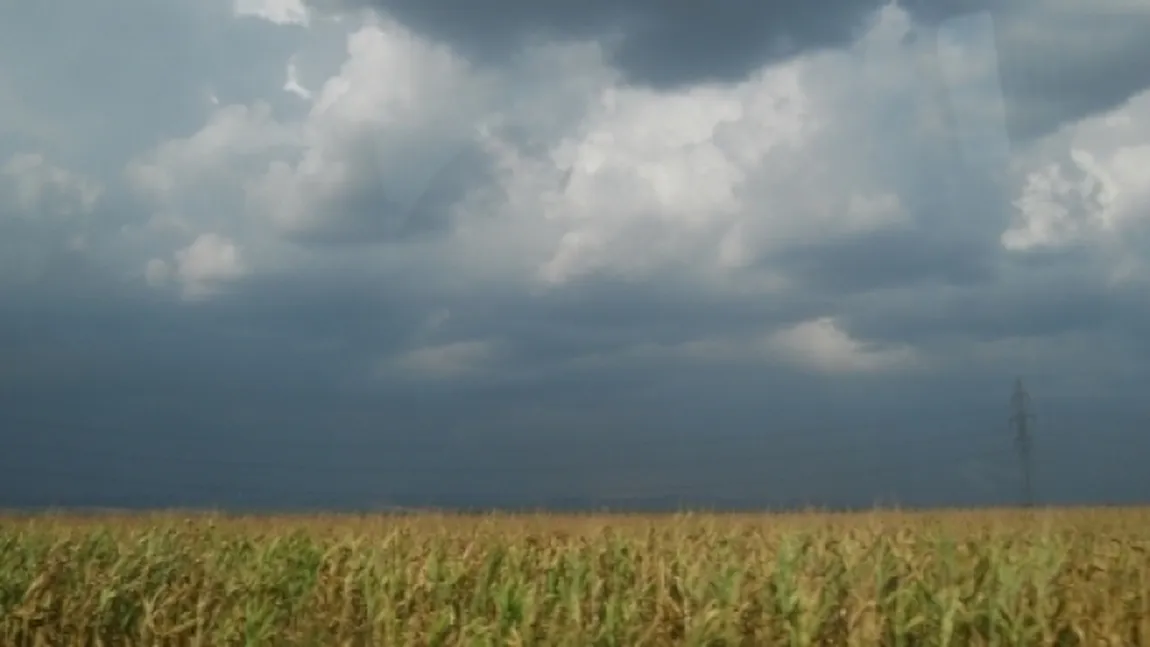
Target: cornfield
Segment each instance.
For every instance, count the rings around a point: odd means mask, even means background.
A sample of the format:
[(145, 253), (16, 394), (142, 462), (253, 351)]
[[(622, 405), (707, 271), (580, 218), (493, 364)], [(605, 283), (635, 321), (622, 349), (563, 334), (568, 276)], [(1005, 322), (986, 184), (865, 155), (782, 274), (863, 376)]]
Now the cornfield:
[(1081, 645), (1086, 647), (1150, 645), (1150, 511), (1110, 509), (921, 513), (879, 512), (846, 514), (621, 516), (464, 515), (243, 517), (214, 514), (78, 517), (44, 515), (0, 518), (0, 644), (7, 646), (148, 645), (315, 645), (568, 645), (572, 647), (667, 645), (819, 645), (962, 646)]

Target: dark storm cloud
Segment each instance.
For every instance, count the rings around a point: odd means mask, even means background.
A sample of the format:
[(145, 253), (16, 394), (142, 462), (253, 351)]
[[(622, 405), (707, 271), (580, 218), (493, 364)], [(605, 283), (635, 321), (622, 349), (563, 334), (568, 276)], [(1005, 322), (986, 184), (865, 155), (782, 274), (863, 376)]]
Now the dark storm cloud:
[(929, 231), (913, 230), (895, 230), (851, 238), (846, 240), (795, 246), (771, 261), (787, 269), (802, 284), (821, 293), (858, 294), (881, 288), (914, 286), (928, 290), (933, 285), (955, 285), (986, 284), (995, 274), (996, 250), (980, 242), (963, 241)]
[[(482, 12), (462, 0), (312, 0), (320, 10), (367, 5), (383, 9), (412, 28), (450, 43), (469, 58), (502, 65), (530, 39), (560, 37), (604, 37), (613, 43), (612, 58), (632, 83), (668, 87), (710, 80), (737, 80), (764, 64), (785, 60), (798, 54), (850, 45), (877, 9), (888, 3), (878, 0), (827, 0), (820, 2), (722, 0), (708, 3), (672, 2), (657, 0), (601, 0), (537, 2), (513, 0), (484, 5)], [(992, 17), (1000, 78), (1006, 106), (1007, 127), (1013, 141), (1021, 144), (1053, 131), (1063, 124), (1113, 108), (1150, 84), (1150, 68), (1140, 63), (1150, 57), (1150, 13), (1124, 7), (1122, 0), (1074, 3), (1063, 0), (1020, 0), (1003, 4), (986, 0), (908, 0), (899, 3), (920, 25), (910, 37), (931, 43), (951, 21), (981, 14)]]
[[(253, 388), (277, 389), (309, 386), (322, 377), (314, 373), (286, 370), (296, 356), (306, 351), (275, 339), (274, 335), (244, 335), (242, 328), (216, 313), (184, 313), (161, 300), (130, 297), (104, 289), (95, 289), (68, 299), (18, 301), (10, 296), (3, 306), (3, 346), (6, 353), (34, 358), (54, 354), (74, 358), (69, 369), (60, 371), (46, 383), (89, 384), (103, 392), (148, 390), (193, 392), (200, 389)], [(274, 382), (267, 381), (270, 374), (276, 377)]]
[(841, 46), (850, 42), (871, 12), (882, 4), (874, 0), (827, 0), (817, 3), (730, 0), (702, 3), (649, 0), (603, 0), (535, 2), (527, 0), (512, 0), (484, 5), (482, 9), (461, 0), (348, 0), (342, 1), (314, 2), (319, 7), (368, 5), (378, 7), (415, 29), (451, 43), (468, 57), (500, 63), (516, 53), (526, 40), (541, 37), (593, 37), (623, 33), (615, 59), (635, 82), (664, 86), (708, 80), (733, 80), (770, 60), (777, 60), (816, 48)]
[[(635, 0), (543, 1), (511, 0), (485, 5), (483, 12), (460, 0), (310, 0), (312, 6), (322, 11), (368, 6), (380, 8), (412, 28), (451, 43), (469, 57), (498, 63), (517, 53), (524, 43), (541, 38), (622, 37), (615, 61), (638, 83), (665, 86), (712, 80), (736, 80), (759, 66), (818, 49), (836, 48), (851, 44), (886, 0), (827, 0), (820, 2), (721, 0), (705, 3)], [(934, 27), (960, 15), (1002, 7), (991, 0), (906, 0), (896, 3), (925, 25)]]
[(401, 274), (386, 278), (318, 269), (250, 278), (204, 302), (186, 303), (169, 293), (147, 290), (137, 279), (129, 281), (74, 252), (37, 279), (0, 293), (0, 355), (13, 361), (0, 375), (5, 387), (50, 393), (54, 386), (84, 387), (96, 398), (128, 393), (166, 397), (217, 397), (231, 393), (294, 400), (300, 393), (338, 394), (362, 389), (360, 365), (367, 359), (385, 356), (407, 348), (427, 318), (440, 304), (424, 285)]
[[(0, 355), (38, 364), (41, 374), (6, 380), (0, 422), (10, 439), (4, 458), (4, 491), (22, 494), (5, 502), (159, 505), (374, 505), (384, 503), (460, 505), (528, 505), (568, 498), (569, 503), (656, 501), (669, 495), (687, 501), (787, 503), (809, 469), (825, 469), (844, 452), (820, 453), (820, 440), (800, 433), (812, 424), (834, 425), (818, 405), (819, 379), (789, 370), (714, 367), (689, 370), (659, 361), (565, 373), (545, 363), (532, 380), (492, 380), (475, 388), (397, 386), (373, 389), (345, 378), (358, 357), (402, 349), (435, 302), (412, 287), (366, 284), (335, 275), (251, 283), (208, 303), (182, 308), (102, 279), (89, 266), (86, 281), (67, 280), (0, 304)], [(757, 309), (713, 303), (693, 313), (673, 294), (645, 298), (643, 285), (593, 296), (558, 298), (545, 305), (495, 308), (468, 316), (466, 299), (452, 303), (462, 322), (454, 333), (503, 332), (516, 344), (524, 331), (531, 335), (524, 358), (551, 353), (557, 359), (610, 348), (599, 328), (618, 330), (620, 345), (651, 339), (688, 339), (732, 319), (750, 327)], [(842, 484), (824, 481), (813, 497), (845, 492)], [(868, 449), (873, 463), (887, 465), (881, 446)], [(862, 390), (837, 406), (866, 400)], [(696, 432), (723, 420), (705, 439)], [(772, 498), (757, 488), (790, 493)], [(515, 328), (533, 317), (537, 325)]]
[(1013, 141), (1026, 142), (1054, 131), (1064, 124), (1118, 107), (1132, 96), (1150, 87), (1150, 67), (1140, 63), (1150, 59), (1150, 11), (1119, 0), (1079, 3), (1056, 0), (1025, 0), (994, 12), (999, 64), (999, 74), (1006, 101), (1007, 126)]
[(1101, 277), (1082, 276), (1081, 268), (1071, 272), (1064, 269), (1032, 274), (1016, 270), (999, 274), (994, 282), (975, 285), (938, 285), (924, 289), (904, 289), (888, 292), (857, 294), (848, 307), (851, 329), (864, 338), (902, 340), (911, 343), (928, 343), (933, 339), (957, 336), (970, 340), (991, 341), (1019, 337), (1053, 337), (1070, 333), (1120, 332), (1114, 328), (1123, 322), (1140, 320), (1145, 315), (1132, 299), (1133, 293), (1108, 289)]
[(671, 344), (697, 340), (706, 336), (742, 335), (795, 322), (824, 311), (827, 303), (824, 297), (816, 294), (794, 294), (767, 300), (749, 299), (739, 296), (705, 293), (665, 281), (615, 282), (603, 281), (590, 282), (527, 299), (510, 295), (506, 300), (490, 299), (473, 309), (458, 308), (459, 318), (470, 331), (491, 334), (503, 333), (530, 352), (571, 357), (596, 350), (621, 349), (643, 343)]
[[(90, 281), (87, 300), (5, 301), (0, 311), (0, 353), (56, 349), (67, 365), (53, 375), (6, 384), (0, 422), (11, 438), (2, 461), (4, 491), (22, 495), (4, 502), (141, 505), (372, 506), (386, 504), (482, 505), (655, 505), (673, 501), (722, 506), (814, 502), (865, 505), (884, 492), (930, 503), (1003, 501), (1013, 492), (1004, 476), (978, 494), (965, 485), (966, 470), (1010, 461), (1008, 443), (994, 436), (1006, 390), (948, 377), (857, 382), (839, 388), (820, 377), (772, 365), (691, 365), (654, 359), (565, 372), (546, 366), (530, 380), (490, 380), (473, 388), (348, 384), (346, 371), (358, 356), (401, 349), (437, 300), (397, 286), (375, 286), (332, 276), (252, 285), (199, 308), (184, 308)], [(751, 328), (759, 314), (769, 321), (771, 309), (714, 301), (693, 312), (671, 295), (644, 298), (644, 285), (593, 298), (557, 298), (549, 304), (499, 304), (468, 314), (466, 299), (450, 302), (459, 319), (451, 336), (502, 331), (514, 343), (528, 336), (526, 358), (552, 350), (555, 360), (646, 338), (689, 339), (697, 332)], [(1114, 472), (1099, 492), (1129, 491), (1128, 472)], [(942, 413), (947, 422), (926, 433), (916, 420)], [(1074, 435), (1066, 432), (1044, 446), (1055, 455)], [(602, 336), (600, 324), (619, 333), (615, 341)]]

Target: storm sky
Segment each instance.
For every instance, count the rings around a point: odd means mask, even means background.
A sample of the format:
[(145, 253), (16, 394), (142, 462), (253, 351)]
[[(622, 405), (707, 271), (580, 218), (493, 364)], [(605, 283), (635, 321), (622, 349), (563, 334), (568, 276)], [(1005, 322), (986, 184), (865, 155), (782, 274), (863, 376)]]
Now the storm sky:
[(1150, 500), (1150, 405), (1141, 397), (1150, 376), (1150, 3), (1129, 0), (980, 2), (561, 0), (179, 0), (161, 1), (5, 3), (0, 16), (0, 505), (375, 507), (396, 505), (551, 506), (990, 504), (1016, 502), (1021, 488), (1007, 405), (1018, 376), (1033, 396), (1036, 491), (1044, 504)]

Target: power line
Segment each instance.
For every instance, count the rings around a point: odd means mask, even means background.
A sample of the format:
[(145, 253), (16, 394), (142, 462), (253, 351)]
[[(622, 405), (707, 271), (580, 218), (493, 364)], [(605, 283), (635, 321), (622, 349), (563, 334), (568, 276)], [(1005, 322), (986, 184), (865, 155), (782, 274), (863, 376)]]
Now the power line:
[(1032, 476), (1032, 447), (1031, 426), (1036, 419), (1031, 409), (1031, 401), (1029, 393), (1025, 390), (1021, 378), (1017, 378), (1011, 400), (1011, 414), (1009, 418), (1009, 423), (1015, 430), (1014, 440), (1019, 459), (1022, 476), (1022, 504), (1026, 507), (1032, 507), (1034, 502)]

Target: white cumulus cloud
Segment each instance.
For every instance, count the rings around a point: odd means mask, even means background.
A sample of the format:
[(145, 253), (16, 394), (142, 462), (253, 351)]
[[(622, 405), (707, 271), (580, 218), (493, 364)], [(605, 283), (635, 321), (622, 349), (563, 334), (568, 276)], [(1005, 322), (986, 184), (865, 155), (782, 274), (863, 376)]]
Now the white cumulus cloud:
[(235, 243), (225, 237), (212, 233), (207, 233), (199, 236), (186, 247), (175, 252), (170, 263), (161, 259), (150, 259), (145, 267), (145, 278), (153, 287), (163, 286), (171, 276), (180, 282), (184, 299), (199, 300), (209, 297), (226, 284), (243, 276), (246, 271), (241, 248)]
[(913, 349), (902, 345), (886, 346), (868, 343), (855, 339), (842, 330), (833, 318), (822, 317), (796, 324), (773, 334), (769, 337), (768, 344), (771, 350), (780, 356), (805, 368), (828, 374), (870, 373), (914, 368), (917, 358)]
[(259, 18), (278, 25), (289, 25), (308, 26), (310, 22), (310, 12), (304, 0), (234, 0), (233, 10), (237, 16), (247, 16)]

